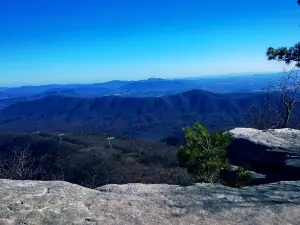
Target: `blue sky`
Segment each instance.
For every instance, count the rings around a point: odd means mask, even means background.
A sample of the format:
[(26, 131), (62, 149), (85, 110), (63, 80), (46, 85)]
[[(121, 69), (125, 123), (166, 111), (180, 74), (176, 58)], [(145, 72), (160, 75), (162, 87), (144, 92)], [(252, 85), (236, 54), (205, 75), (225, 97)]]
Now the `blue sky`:
[(1, 0), (0, 5), (0, 86), (9, 86), (35, 84), (60, 83), (86, 83), (120, 79), (124, 80), (141, 79), (152, 77), (160, 77), (164, 78), (247, 72), (258, 72), (281, 71), (283, 64), (266, 60), (265, 52), (268, 47), (290, 46), (299, 41), (300, 33), (300, 9), (297, 5), (295, 0), (254, 0), (250, 1), (232, 0), (228, 1), (220, 0), (211, 1), (195, 0), (96, 0)]

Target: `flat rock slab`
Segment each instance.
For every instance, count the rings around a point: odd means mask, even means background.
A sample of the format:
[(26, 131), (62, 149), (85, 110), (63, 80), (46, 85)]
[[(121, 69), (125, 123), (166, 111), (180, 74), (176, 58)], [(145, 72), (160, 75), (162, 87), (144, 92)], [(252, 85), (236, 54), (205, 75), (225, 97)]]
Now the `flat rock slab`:
[(265, 146), (267, 148), (268, 146), (270, 150), (274, 149), (287, 151), (293, 153), (300, 153), (300, 130), (290, 129), (289, 128), (279, 129), (260, 130), (249, 128), (236, 128), (230, 131), (234, 139), (246, 140), (253, 143), (253, 144)]
[(19, 181), (5, 180), (0, 180), (0, 225), (8, 225), (26, 224), (30, 225), (51, 224), (65, 225), (72, 224), (88, 225), (95, 224), (133, 225), (138, 224), (176, 224), (180, 225), (189, 224), (250, 224), (300, 224), (300, 182), (285, 182), (235, 189), (213, 184), (198, 184), (186, 187), (167, 185), (149, 185), (143, 184), (109, 185), (98, 188), (94, 190), (64, 182)]

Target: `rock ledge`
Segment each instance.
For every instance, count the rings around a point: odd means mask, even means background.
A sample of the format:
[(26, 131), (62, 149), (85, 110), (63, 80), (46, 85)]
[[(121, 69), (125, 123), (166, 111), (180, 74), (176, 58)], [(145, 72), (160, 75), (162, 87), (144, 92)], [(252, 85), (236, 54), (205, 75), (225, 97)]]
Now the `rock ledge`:
[(65, 182), (18, 181), (8, 180), (0, 180), (0, 225), (26, 224), (30, 225), (41, 224), (78, 224), (82, 225), (101, 224), (118, 224), (122, 225), (143, 224), (223, 224), (300, 224), (300, 182), (282, 182), (239, 189), (235, 189), (213, 184), (198, 184), (186, 187), (167, 185), (128, 184), (124, 185), (107, 185), (93, 190)]

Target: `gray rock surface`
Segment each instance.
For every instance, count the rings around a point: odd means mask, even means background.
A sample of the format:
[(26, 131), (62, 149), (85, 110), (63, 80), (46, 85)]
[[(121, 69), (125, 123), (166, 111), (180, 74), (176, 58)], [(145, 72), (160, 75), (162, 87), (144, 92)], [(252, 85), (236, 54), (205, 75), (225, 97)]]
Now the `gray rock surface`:
[(230, 131), (235, 139), (243, 139), (248, 140), (255, 144), (264, 146), (270, 150), (274, 150), (279, 151), (279, 150), (300, 154), (300, 130), (298, 130), (287, 128), (279, 129), (259, 130), (251, 128), (236, 128)]
[(300, 182), (286, 182), (235, 189), (213, 184), (198, 184), (186, 187), (163, 185), (129, 184), (125, 185), (107, 185), (94, 190), (64, 182), (17, 181), (7, 180), (0, 180), (0, 224), (7, 225), (26, 224), (30, 225), (51, 224), (65, 225), (72, 224), (88, 225), (95, 224), (111, 224), (118, 225), (151, 224), (155, 225), (160, 224), (176, 224), (180, 225), (189, 224), (229, 224), (279, 224), (300, 224)]
[(300, 130), (288, 129), (289, 128), (282, 129), (258, 130), (250, 128), (236, 128), (230, 131), (232, 135), (232, 142), (229, 149), (229, 157), (232, 163), (236, 165), (245, 165), (256, 172), (268, 175), (267, 176), (267, 181), (272, 182), (282, 180), (300, 180)]

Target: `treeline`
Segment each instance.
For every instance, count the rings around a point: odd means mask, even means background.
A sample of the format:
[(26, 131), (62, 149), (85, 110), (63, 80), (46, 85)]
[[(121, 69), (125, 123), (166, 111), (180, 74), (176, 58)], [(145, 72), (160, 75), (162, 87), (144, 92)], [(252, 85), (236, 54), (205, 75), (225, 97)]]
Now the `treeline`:
[(141, 141), (124, 138), (115, 138), (112, 142), (112, 148), (110, 148), (105, 136), (100, 134), (61, 135), (53, 134), (0, 134), (0, 178), (9, 179), (54, 180), (62, 180), (92, 188), (107, 184), (142, 183), (160, 183), (184, 185), (189, 185), (195, 181), (193, 177), (184, 169), (179, 167), (177, 159), (177, 149), (160, 142)]

